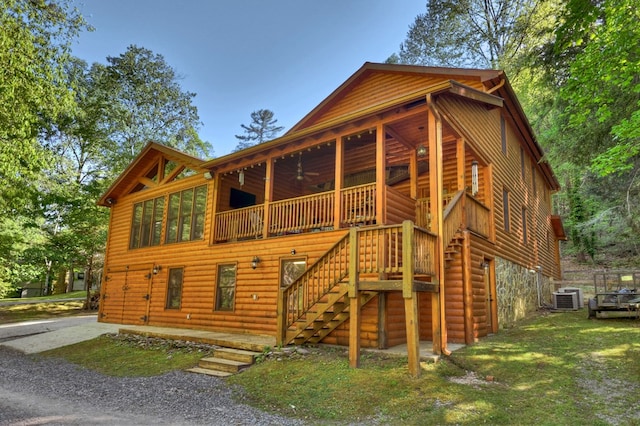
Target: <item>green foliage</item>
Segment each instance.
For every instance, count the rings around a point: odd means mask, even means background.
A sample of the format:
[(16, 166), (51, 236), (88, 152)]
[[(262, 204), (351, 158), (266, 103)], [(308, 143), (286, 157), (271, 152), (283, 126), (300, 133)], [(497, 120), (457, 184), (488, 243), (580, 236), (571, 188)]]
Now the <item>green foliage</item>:
[[(538, 11), (544, 8), (550, 2), (527, 0), (494, 0), (490, 1), (468, 0), (459, 1), (447, 0), (427, 1), (426, 12), (417, 16), (400, 48), (399, 54), (391, 56), (388, 61), (415, 64), (440, 66), (498, 68), (514, 62), (528, 49), (536, 45), (530, 42), (533, 35), (541, 37), (538, 32), (548, 20), (539, 20)], [(516, 66), (511, 66), (512, 70), (515, 74)], [(544, 30), (549, 31), (548, 23)]]
[(259, 144), (274, 138), (284, 129), (284, 127), (276, 125), (277, 121), (274, 117), (274, 113), (267, 109), (261, 109), (251, 113), (251, 117), (252, 121), (249, 125), (241, 124), (245, 134), (235, 136), (239, 141), (235, 149), (237, 151), (247, 148), (256, 144)]
[(119, 171), (123, 169), (140, 150), (150, 141), (159, 142), (195, 156), (208, 157), (211, 149), (210, 144), (201, 140), (197, 133), (200, 123), (197, 108), (191, 103), (196, 94), (183, 91), (178, 83), (178, 77), (174, 69), (166, 63), (163, 56), (144, 48), (133, 45), (128, 47), (126, 52), (118, 56), (108, 57), (106, 66), (94, 65), (91, 70), (91, 77), (95, 82), (96, 87), (107, 96), (109, 108), (98, 121), (99, 126), (105, 131), (107, 138), (116, 146), (111, 159), (112, 168)]
[(73, 107), (73, 99), (64, 83), (64, 66), (69, 59), (68, 52), (71, 42), (86, 25), (76, 9), (71, 8), (69, 1), (62, 0), (58, 1), (2, 0), (0, 10), (0, 113), (0, 213), (20, 207), (33, 189), (32, 179), (46, 163), (46, 153), (38, 143), (37, 137), (50, 120)]

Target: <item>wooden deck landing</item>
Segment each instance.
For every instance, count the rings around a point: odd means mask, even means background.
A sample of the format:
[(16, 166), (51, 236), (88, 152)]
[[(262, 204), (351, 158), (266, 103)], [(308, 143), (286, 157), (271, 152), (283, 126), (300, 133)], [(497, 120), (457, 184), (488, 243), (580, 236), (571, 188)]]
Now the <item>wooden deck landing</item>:
[(143, 336), (208, 344), (229, 348), (245, 350), (257, 352), (263, 352), (265, 348), (276, 346), (276, 337), (245, 334), (186, 329), (166, 327), (123, 325), (118, 331), (122, 334), (131, 334)]

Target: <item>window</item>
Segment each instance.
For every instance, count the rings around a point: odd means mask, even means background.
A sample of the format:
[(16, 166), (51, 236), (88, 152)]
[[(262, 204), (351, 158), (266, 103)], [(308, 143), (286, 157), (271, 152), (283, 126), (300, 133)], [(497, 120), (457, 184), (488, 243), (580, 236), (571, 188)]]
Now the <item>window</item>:
[(531, 163), (532, 183), (533, 195), (536, 196), (537, 194), (536, 174), (536, 170), (535, 163), (533, 162)]
[(204, 235), (204, 219), (206, 207), (207, 186), (200, 186), (169, 195), (169, 201), (166, 236), (166, 242), (169, 243), (202, 239)]
[(505, 120), (503, 116), (500, 117), (501, 133), (502, 151), (506, 156), (507, 152), (507, 146), (506, 129), (506, 125)]
[(509, 192), (505, 189), (503, 189), (503, 206), (504, 226), (504, 230), (508, 232), (510, 230), (509, 217)]
[(164, 203), (164, 197), (159, 197), (154, 199), (134, 204), (134, 208), (131, 228), (130, 243), (130, 249), (136, 248), (159, 245), (161, 234)]
[(280, 282), (280, 286), (284, 288), (287, 287), (303, 274), (306, 269), (306, 259), (292, 259), (288, 258), (281, 261)]
[(233, 311), (235, 302), (236, 272), (237, 268), (235, 264), (231, 265), (219, 265), (218, 268), (217, 285), (215, 309), (221, 311)]
[(168, 282), (166, 304), (166, 309), (180, 309), (181, 305), (182, 288), (183, 280), (183, 268), (181, 267), (179, 268), (170, 268), (168, 275)]
[(523, 240), (523, 244), (527, 244), (528, 242), (527, 227), (527, 209), (524, 207), (522, 207), (522, 224)]

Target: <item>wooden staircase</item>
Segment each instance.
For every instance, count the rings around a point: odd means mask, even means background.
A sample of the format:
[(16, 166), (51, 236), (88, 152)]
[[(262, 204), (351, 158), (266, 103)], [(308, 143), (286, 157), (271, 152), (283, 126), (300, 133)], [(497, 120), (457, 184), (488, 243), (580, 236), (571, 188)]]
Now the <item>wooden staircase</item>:
[(188, 369), (186, 371), (220, 377), (227, 377), (240, 372), (248, 368), (255, 363), (255, 359), (260, 354), (256, 352), (229, 348), (219, 348), (214, 351), (214, 356), (202, 358), (199, 362), (197, 367)]
[(445, 268), (449, 268), (456, 255), (461, 252), (464, 240), (464, 237), (459, 230), (453, 237), (449, 243), (444, 250), (444, 254)]
[[(318, 343), (349, 318), (348, 284), (340, 283), (333, 288), (327, 295), (318, 301), (300, 318), (290, 327), (286, 330), (286, 340), (297, 345), (308, 343)], [(373, 298), (377, 293), (373, 291), (359, 293), (360, 306), (363, 306)]]

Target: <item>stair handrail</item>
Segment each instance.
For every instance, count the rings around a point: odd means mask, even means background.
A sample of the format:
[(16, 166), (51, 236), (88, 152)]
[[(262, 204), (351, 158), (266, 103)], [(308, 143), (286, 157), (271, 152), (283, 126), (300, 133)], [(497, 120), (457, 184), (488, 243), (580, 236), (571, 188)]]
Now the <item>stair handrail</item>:
[[(349, 267), (349, 234), (347, 233), (299, 277), (287, 286), (279, 289), (278, 306), (278, 331), (279, 344), (282, 344), (287, 328), (294, 324), (316, 302), (327, 294), (348, 275)], [(316, 279), (316, 285), (309, 285)], [(334, 267), (329, 267), (332, 263)]]
[(449, 245), (453, 239), (455, 235), (463, 225), (464, 213), (464, 201), (465, 191), (462, 190), (457, 192), (455, 196), (451, 199), (443, 213), (443, 243), (446, 248)]

